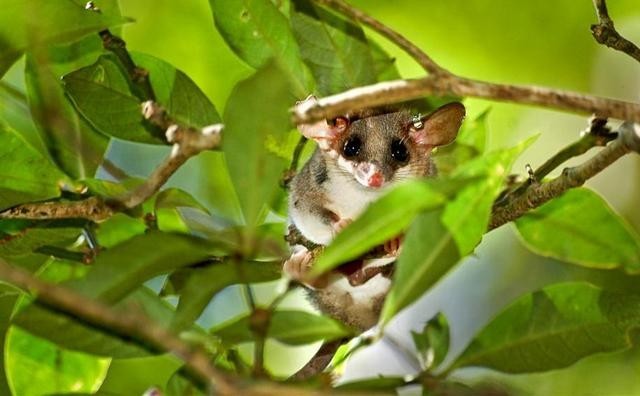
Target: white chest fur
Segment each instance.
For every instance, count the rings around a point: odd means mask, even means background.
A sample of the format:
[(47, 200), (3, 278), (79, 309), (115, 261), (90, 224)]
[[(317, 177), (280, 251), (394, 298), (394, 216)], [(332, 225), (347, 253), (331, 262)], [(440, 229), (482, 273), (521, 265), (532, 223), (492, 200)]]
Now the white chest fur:
[(328, 179), (325, 186), (330, 201), (328, 209), (334, 212), (342, 219), (354, 219), (360, 215), (369, 204), (377, 199), (384, 193), (385, 189), (373, 189), (365, 187), (356, 181), (352, 175), (342, 171), (337, 166), (328, 166)]

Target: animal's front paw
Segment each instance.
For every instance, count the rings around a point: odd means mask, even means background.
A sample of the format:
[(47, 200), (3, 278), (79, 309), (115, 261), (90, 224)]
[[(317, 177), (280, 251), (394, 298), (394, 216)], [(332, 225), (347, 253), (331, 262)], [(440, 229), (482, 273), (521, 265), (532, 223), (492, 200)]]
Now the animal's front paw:
[(312, 266), (314, 258), (312, 253), (305, 248), (304, 248), (293, 253), (283, 264), (283, 273), (291, 279), (301, 283), (310, 288), (325, 288), (328, 284), (328, 275), (323, 275), (317, 278), (311, 279), (309, 278), (308, 274)]
[(384, 247), (384, 251), (386, 254), (386, 256), (397, 256), (399, 253), (401, 246), (403, 237), (402, 236), (398, 236), (394, 238), (385, 242), (383, 246)]
[(335, 233), (339, 233), (340, 232), (350, 224), (354, 221), (353, 220), (348, 218), (342, 218), (332, 224), (333, 229)]
[(283, 272), (290, 278), (297, 281), (302, 281), (311, 268), (313, 257), (310, 251), (305, 248), (293, 253), (284, 263), (283, 268)]

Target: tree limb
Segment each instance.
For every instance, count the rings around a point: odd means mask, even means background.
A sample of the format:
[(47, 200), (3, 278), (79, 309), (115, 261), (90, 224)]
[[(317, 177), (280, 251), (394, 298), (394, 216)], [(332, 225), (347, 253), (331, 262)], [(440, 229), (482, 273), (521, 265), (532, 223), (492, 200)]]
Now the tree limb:
[(640, 48), (633, 43), (622, 36), (618, 33), (614, 26), (613, 20), (610, 18), (605, 0), (593, 0), (594, 5), (599, 22), (600, 23), (591, 25), (592, 34), (597, 42), (606, 46), (625, 53), (640, 62)]
[(590, 178), (594, 176), (615, 161), (626, 154), (633, 151), (640, 153), (640, 124), (624, 122), (618, 130), (618, 137), (610, 143), (594, 156), (582, 164), (571, 168), (565, 168), (560, 176), (548, 182), (531, 184), (523, 193), (504, 205), (495, 207), (488, 227), (491, 230), (520, 217), (527, 212), (562, 194), (568, 189), (581, 186)]

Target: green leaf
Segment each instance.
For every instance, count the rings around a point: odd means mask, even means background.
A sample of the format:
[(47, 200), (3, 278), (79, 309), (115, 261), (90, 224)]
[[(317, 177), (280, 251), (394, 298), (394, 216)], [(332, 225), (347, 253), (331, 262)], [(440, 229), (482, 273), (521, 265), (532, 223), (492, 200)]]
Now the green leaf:
[(376, 83), (376, 69), (368, 42), (361, 27), (354, 23), (323, 8), (317, 6), (309, 0), (292, 0), (291, 21), (293, 32), (298, 43), (303, 60), (308, 65), (316, 80), (318, 93), (324, 96), (341, 92), (354, 87)]
[(488, 134), (488, 116), (490, 112), (490, 108), (488, 108), (479, 115), (473, 120), (466, 120), (463, 125), (455, 141), (472, 147), (480, 154), (485, 152)]
[(0, 124), (0, 145), (2, 149), (2, 165), (0, 169), (0, 211), (21, 203), (50, 199), (60, 196), (59, 184), (66, 181), (66, 177), (35, 149), (28, 144), (22, 137), (15, 132)]
[(2, 394), (11, 395), (40, 395), (58, 392), (93, 392), (98, 389), (109, 367), (109, 359), (99, 358), (81, 353), (66, 350), (55, 344), (32, 335), (18, 328), (12, 328), (9, 333), (5, 348), (5, 352), (8, 378), (11, 384), (12, 392)]
[(373, 68), (374, 68), (377, 81), (383, 81), (400, 79), (402, 78), (397, 68), (396, 59), (389, 56), (385, 50), (373, 40), (369, 39), (368, 41), (373, 61)]
[(454, 363), (453, 368), (472, 366), (483, 366), (510, 373), (519, 373), (543, 371), (566, 367), (587, 356), (601, 352), (608, 352), (628, 348), (637, 342), (637, 329), (640, 322), (640, 295), (608, 292), (583, 283), (568, 283), (548, 287), (523, 297), (510, 306), (489, 323)]
[(449, 326), (447, 319), (441, 312), (437, 316), (429, 320), (425, 325), (423, 329), (420, 333), (412, 331), (411, 334), (422, 364), (424, 369), (431, 369), (440, 365), (448, 353), (450, 341)]
[(176, 292), (180, 294), (180, 298), (172, 324), (172, 328), (180, 330), (189, 326), (200, 316), (213, 297), (224, 288), (233, 284), (265, 282), (280, 278), (282, 262), (257, 262), (237, 263), (226, 261), (221, 263), (215, 263), (203, 268), (186, 269), (181, 271), (187, 273), (173, 273), (187, 278), (182, 280), (180, 285), (174, 285)]
[[(33, 0), (29, 1), (17, 0), (3, 0), (3, 10), (0, 14), (0, 36), (2, 40), (0, 44), (0, 76), (4, 75), (13, 62), (19, 58), (22, 52), (37, 46), (44, 46), (51, 43), (71, 41), (91, 33), (96, 33), (108, 27), (124, 23), (129, 21), (112, 12), (97, 13), (88, 11), (78, 2), (66, 1)], [(32, 23), (38, 21), (37, 25)]]
[(514, 161), (538, 136), (533, 136), (512, 148), (493, 152), (478, 158), (464, 165), (455, 172), (453, 176), (468, 177), (483, 175), (484, 180), (472, 184), (464, 189), (446, 206), (442, 220), (445, 225), (453, 235), (461, 255), (464, 256), (472, 252), (475, 247), (480, 241), (487, 229), (493, 203), (503, 187), (503, 181), (508, 175)]
[(210, 214), (207, 208), (205, 207), (190, 194), (182, 189), (176, 188), (167, 188), (159, 193), (156, 198), (155, 205), (155, 209), (175, 209), (181, 207), (186, 207), (198, 209), (208, 214)]
[(435, 210), (419, 215), (407, 233), (403, 242), (403, 249), (396, 264), (396, 270), (393, 283), (385, 301), (381, 314), (380, 323), (385, 324), (398, 312), (414, 301), (432, 286), (458, 262), (461, 257), (457, 248), (452, 234), (443, 225), (440, 218), (443, 210)]
[(92, 125), (105, 135), (138, 142), (160, 144), (164, 143), (160, 134), (153, 134), (146, 129), (141, 112), (140, 100), (131, 93), (127, 80), (115, 56), (109, 54), (101, 56), (94, 64), (82, 68), (65, 75), (63, 79), (64, 88), (78, 112)]
[(223, 148), (231, 177), (240, 201), (246, 223), (252, 226), (258, 223), (266, 205), (271, 205), (277, 196), (281, 174), (286, 165), (285, 161), (269, 151), (266, 146), (268, 141), (284, 142), (291, 127), (288, 108), (295, 100), (289, 95), (288, 78), (276, 67), (270, 65), (237, 85), (229, 98), (224, 115), (225, 129), (223, 136)]
[(37, 249), (46, 246), (57, 246), (61, 245), (66, 246), (71, 244), (76, 241), (82, 231), (78, 228), (66, 227), (53, 227), (51, 228), (28, 228), (15, 235), (11, 235), (0, 239), (0, 257), (9, 258), (24, 256), (33, 252)]
[(150, 232), (134, 237), (105, 251), (99, 253), (87, 276), (75, 285), (76, 289), (90, 296), (98, 297), (102, 300), (112, 302), (120, 299), (137, 288), (144, 282), (154, 277), (188, 265), (204, 261), (209, 258), (212, 246), (201, 239), (179, 234), (172, 234), (157, 232)]
[(585, 188), (567, 190), (563, 195), (528, 213), (516, 221), (518, 231), (528, 248), (537, 254), (588, 267), (604, 269), (622, 268), (629, 273), (640, 273), (640, 237), (597, 193)]
[[(63, 76), (64, 87), (76, 108), (93, 126), (106, 135), (143, 143), (164, 144), (163, 132), (149, 125), (143, 118), (141, 112), (140, 101), (131, 90), (128, 76), (124, 73), (116, 57), (110, 53), (102, 56), (93, 64)], [(183, 73), (165, 62), (148, 55), (134, 53), (132, 56), (137, 65), (147, 70), (158, 102), (164, 106), (169, 114), (179, 123), (196, 127), (201, 127), (220, 122), (220, 118), (214, 106), (196, 84)]]
[[(17, 300), (20, 295), (20, 291), (12, 286), (0, 283), (0, 345), (7, 346), (7, 339), (11, 316)], [(0, 394), (10, 395), (7, 371), (8, 368), (5, 361), (6, 357), (10, 355), (10, 351), (6, 349), (7, 353), (3, 359), (0, 359)]]
[[(340, 323), (328, 317), (317, 315), (303, 311), (284, 311), (273, 311), (266, 337), (273, 338), (288, 345), (302, 345), (321, 340), (328, 341), (350, 336), (354, 333)], [(221, 338), (225, 343), (234, 344), (253, 341), (254, 337), (250, 328), (250, 317), (246, 315), (212, 328), (211, 333)]]
[(291, 31), (287, 19), (270, 0), (244, 0), (238, 1), (210, 0), (216, 27), (232, 50), (244, 61), (251, 66), (257, 69), (265, 67), (273, 58), (291, 78), (295, 97), (304, 98), (313, 90), (313, 80), (301, 59), (298, 47)]
[(419, 212), (440, 206), (446, 201), (446, 196), (437, 187), (440, 181), (433, 181), (415, 180), (401, 184), (373, 203), (351, 224), (336, 236), (313, 266), (313, 273), (317, 275), (330, 270), (340, 264), (355, 258), (375, 247), (398, 235), (407, 228)]

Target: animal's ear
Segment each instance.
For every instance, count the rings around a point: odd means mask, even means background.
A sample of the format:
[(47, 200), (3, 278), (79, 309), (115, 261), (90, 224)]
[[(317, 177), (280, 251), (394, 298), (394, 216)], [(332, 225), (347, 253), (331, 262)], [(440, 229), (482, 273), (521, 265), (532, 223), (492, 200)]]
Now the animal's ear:
[[(349, 124), (349, 119), (346, 117), (337, 117), (329, 122), (322, 120), (312, 124), (304, 124), (298, 125), (298, 129), (304, 136), (317, 142), (321, 149), (329, 149), (339, 136), (340, 137), (348, 128)], [(310, 96), (303, 102), (312, 101), (316, 101), (316, 97)]]
[(411, 125), (409, 134), (416, 144), (425, 148), (431, 148), (448, 144), (452, 142), (456, 137), (459, 129), (465, 116), (465, 108), (460, 102), (454, 102), (442, 106), (430, 114), (420, 119), (416, 119)]

